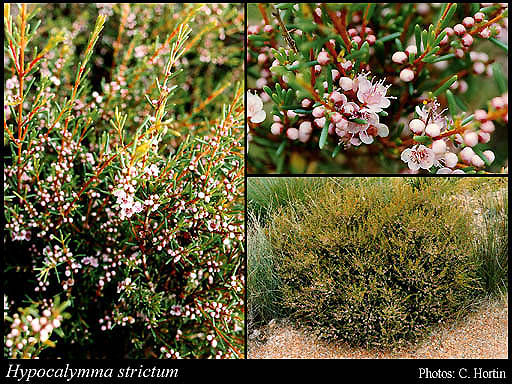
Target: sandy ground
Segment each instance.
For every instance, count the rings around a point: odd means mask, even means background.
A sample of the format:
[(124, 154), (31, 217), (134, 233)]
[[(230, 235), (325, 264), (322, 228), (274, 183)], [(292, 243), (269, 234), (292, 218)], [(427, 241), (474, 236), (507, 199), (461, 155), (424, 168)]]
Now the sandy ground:
[(271, 358), (370, 358), (402, 358), (409, 359), (413, 358), (436, 359), (465, 358), (478, 358), (487, 359), (508, 357), (508, 302), (507, 298), (484, 303), (480, 309), (458, 324), (444, 325), (435, 330), (420, 344), (394, 351), (374, 351), (361, 348), (352, 348), (345, 344), (337, 343), (329, 343), (318, 339), (301, 330), (296, 329), (285, 321), (272, 321), (270, 325), (249, 333), (248, 358), (260, 359)]

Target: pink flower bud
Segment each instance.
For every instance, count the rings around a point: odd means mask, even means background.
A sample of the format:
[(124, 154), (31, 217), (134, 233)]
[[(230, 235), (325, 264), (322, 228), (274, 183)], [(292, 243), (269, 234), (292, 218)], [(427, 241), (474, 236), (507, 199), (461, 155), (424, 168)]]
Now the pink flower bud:
[(494, 132), (495, 128), (495, 126), (493, 122), (491, 121), (487, 121), (483, 123), (482, 123), (480, 127), (480, 129), (484, 132), (490, 133)]
[(264, 64), (267, 59), (267, 55), (265, 53), (261, 53), (259, 54), (257, 59), (259, 64)]
[(471, 164), (476, 167), (482, 167), (486, 164), (485, 163), (479, 156), (475, 154), (471, 159)]
[(351, 90), (353, 87), (353, 80), (348, 77), (342, 77), (339, 82), (341, 88), (345, 91)]
[(344, 100), (345, 99), (341, 93), (337, 91), (333, 91), (329, 97), (330, 100), (336, 104), (342, 103)]
[(471, 160), (475, 154), (472, 148), (470, 147), (465, 147), (460, 153), (461, 160), (466, 163), (469, 164), (471, 163)]
[(323, 66), (328, 64), (330, 59), (328, 53), (325, 51), (323, 51), (319, 53), (317, 59), (318, 63)]
[(376, 36), (371, 34), (366, 37), (366, 41), (368, 42), (370, 46), (374, 45), (376, 41)]
[(479, 121), (484, 121), (487, 117), (487, 112), (485, 110), (479, 109), (474, 112), (474, 118)]
[(360, 36), (354, 36), (352, 39), (352, 41), (356, 43), (357, 45), (361, 45), (359, 44), (363, 41), (362, 40)]
[(435, 137), (439, 136), (440, 132), (440, 127), (439, 125), (435, 123), (428, 124), (425, 130), (426, 135), (430, 136), (431, 137)]
[(439, 45), (443, 46), (447, 44), (449, 42), (449, 38), (448, 35), (445, 35), (439, 43)]
[(425, 127), (425, 123), (422, 120), (418, 119), (413, 119), (409, 124), (409, 129), (414, 133), (417, 135), (422, 135), (424, 131)]
[(458, 158), (456, 154), (451, 152), (447, 152), (444, 156), (445, 161), (445, 165), (450, 168), (452, 168), (456, 166), (458, 162)]
[(405, 82), (409, 82), (413, 80), (414, 78), (414, 73), (411, 69), (407, 68), (404, 68), (400, 73), (400, 79)]
[(416, 45), (409, 45), (405, 50), (405, 52), (409, 55), (413, 54), (417, 54), (417, 49)]
[(467, 47), (472, 45), (473, 41), (473, 37), (469, 34), (465, 34), (462, 38), (462, 41), (463, 45)]
[(406, 53), (401, 51), (398, 51), (394, 53), (392, 57), (392, 61), (396, 63), (401, 64), (405, 63), (407, 61), (407, 57)]
[(351, 28), (347, 31), (350, 37), (352, 37), (356, 36), (358, 33), (356, 29), (355, 28)]
[(491, 33), (491, 30), (487, 27), (485, 28), (479, 32), (479, 36), (482, 38), (486, 39), (490, 37)]
[(320, 128), (323, 128), (325, 124), (326, 120), (326, 118), (324, 117), (320, 117), (322, 118), (318, 118), (314, 120), (315, 125)]
[(281, 117), (277, 115), (273, 115), (273, 121), (276, 122), (281, 122)]
[(485, 14), (481, 12), (477, 12), (474, 16), (474, 19), (476, 22), (480, 22), (484, 20), (485, 16)]
[(280, 135), (283, 131), (284, 127), (283, 124), (276, 122), (271, 125), (271, 133), (274, 135)]
[(478, 132), (479, 142), (484, 143), (484, 144), (489, 142), (491, 137), (490, 133), (485, 132), (481, 131)]
[(448, 27), (443, 30), (446, 31), (447, 36), (453, 36), (455, 32), (454, 31), (451, 27)]
[(331, 69), (332, 79), (333, 81), (337, 81), (339, 79), (340, 75), (339, 71), (337, 69), (333, 69), (332, 71)]
[(463, 136), (465, 144), (470, 147), (474, 147), (477, 143), (478, 145), (478, 136), (476, 132), (468, 131), (466, 131)]
[(287, 116), (292, 119), (296, 117), (298, 115), (292, 110), (288, 110), (287, 112)]
[(463, 19), (462, 24), (463, 24), (465, 28), (470, 28), (475, 24), (475, 20), (471, 17), (468, 16)]
[(492, 150), (487, 150), (483, 152), (483, 154), (487, 159), (490, 163), (493, 163), (495, 159), (495, 155)]
[(464, 56), (464, 51), (462, 49), (458, 48), (455, 51), (455, 53), (456, 57), (461, 58), (465, 57)]
[(319, 118), (324, 116), (324, 114), (325, 110), (323, 106), (318, 106), (313, 109), (312, 113), (315, 118)]
[(341, 67), (346, 71), (348, 71), (352, 69), (353, 63), (349, 60), (346, 61), (342, 63), (341, 62)]
[(433, 150), (435, 154), (443, 154), (446, 152), (447, 148), (446, 144), (444, 140), (440, 139), (441, 140), (437, 140), (433, 141), (432, 146), (432, 150)]
[(315, 73), (317, 74), (321, 72), (322, 70), (322, 66), (320, 65), (315, 65), (314, 68)]
[(273, 27), (272, 26), (267, 24), (268, 25), (263, 26), (265, 27), (263, 28), (264, 32), (269, 33), (271, 33), (273, 31)]
[(298, 129), (294, 128), (288, 128), (286, 132), (288, 139), (293, 140), (297, 140), (299, 136), (299, 132)]
[(465, 34), (466, 32), (466, 28), (461, 24), (456, 24), (453, 29), (456, 35), (461, 36)]
[(475, 62), (473, 66), (473, 71), (477, 74), (483, 74), (481, 73), (485, 72), (486, 68), (485, 64), (484, 64), (481, 62)]
[(312, 101), (309, 99), (306, 98), (302, 100), (301, 105), (304, 108), (308, 108), (312, 105)]

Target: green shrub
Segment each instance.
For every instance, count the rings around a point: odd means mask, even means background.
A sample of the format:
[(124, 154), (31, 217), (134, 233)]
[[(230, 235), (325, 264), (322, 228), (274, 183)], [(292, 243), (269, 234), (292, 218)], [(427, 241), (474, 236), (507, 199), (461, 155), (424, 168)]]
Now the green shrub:
[(342, 339), (353, 345), (390, 347), (420, 338), (433, 324), (465, 314), (480, 287), (475, 266), (468, 252), (470, 248), (470, 224), (464, 212), (447, 199), (440, 199), (435, 181), (418, 189), (399, 179), (382, 179), (378, 182), (368, 182), (363, 180), (345, 186), (342, 190), (332, 183), (319, 190), (314, 200), (283, 209), (273, 216), (269, 234), (279, 273), (283, 281), (283, 305), (301, 325), (309, 327), (321, 337)]

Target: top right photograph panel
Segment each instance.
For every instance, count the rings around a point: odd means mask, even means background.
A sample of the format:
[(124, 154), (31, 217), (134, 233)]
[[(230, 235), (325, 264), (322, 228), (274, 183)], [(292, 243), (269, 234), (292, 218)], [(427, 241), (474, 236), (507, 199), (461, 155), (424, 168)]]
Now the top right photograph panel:
[(252, 3), (247, 5), (247, 136), (248, 144), (247, 171), (251, 174), (398, 174), (444, 174), (508, 173), (508, 3), (370, 3), (366, 4)]

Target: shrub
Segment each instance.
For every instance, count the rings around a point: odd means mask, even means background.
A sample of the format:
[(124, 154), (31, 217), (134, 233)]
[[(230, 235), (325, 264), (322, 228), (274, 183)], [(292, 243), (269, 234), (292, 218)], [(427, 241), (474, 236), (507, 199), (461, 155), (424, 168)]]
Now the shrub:
[(274, 215), (269, 227), (269, 235), (283, 285), (282, 291), (284, 306), (300, 324), (310, 327), (320, 336), (327, 339), (336, 338), (354, 345), (390, 347), (418, 339), (435, 324), (464, 314), (480, 289), (476, 267), (470, 254), (470, 225), (464, 211), (448, 200), (439, 197), (435, 183), (425, 184), (420, 190), (399, 179), (381, 179), (380, 183), (360, 180), (342, 189), (330, 184), (318, 192), (314, 201), (285, 209)]
[[(6, 231), (5, 235), (4, 308), (9, 312), (5, 320), (5, 357), (126, 358), (226, 358), (243, 356), (243, 292), (244, 174), (243, 163), (244, 115), (242, 79), (243, 41), (243, 13), (239, 4), (48, 4), (42, 9), (24, 3), (17, 7), (4, 5), (5, 24), (4, 182)], [(59, 334), (43, 319), (44, 329), (33, 323), (40, 313), (58, 317)], [(18, 318), (11, 314), (19, 309)]]

